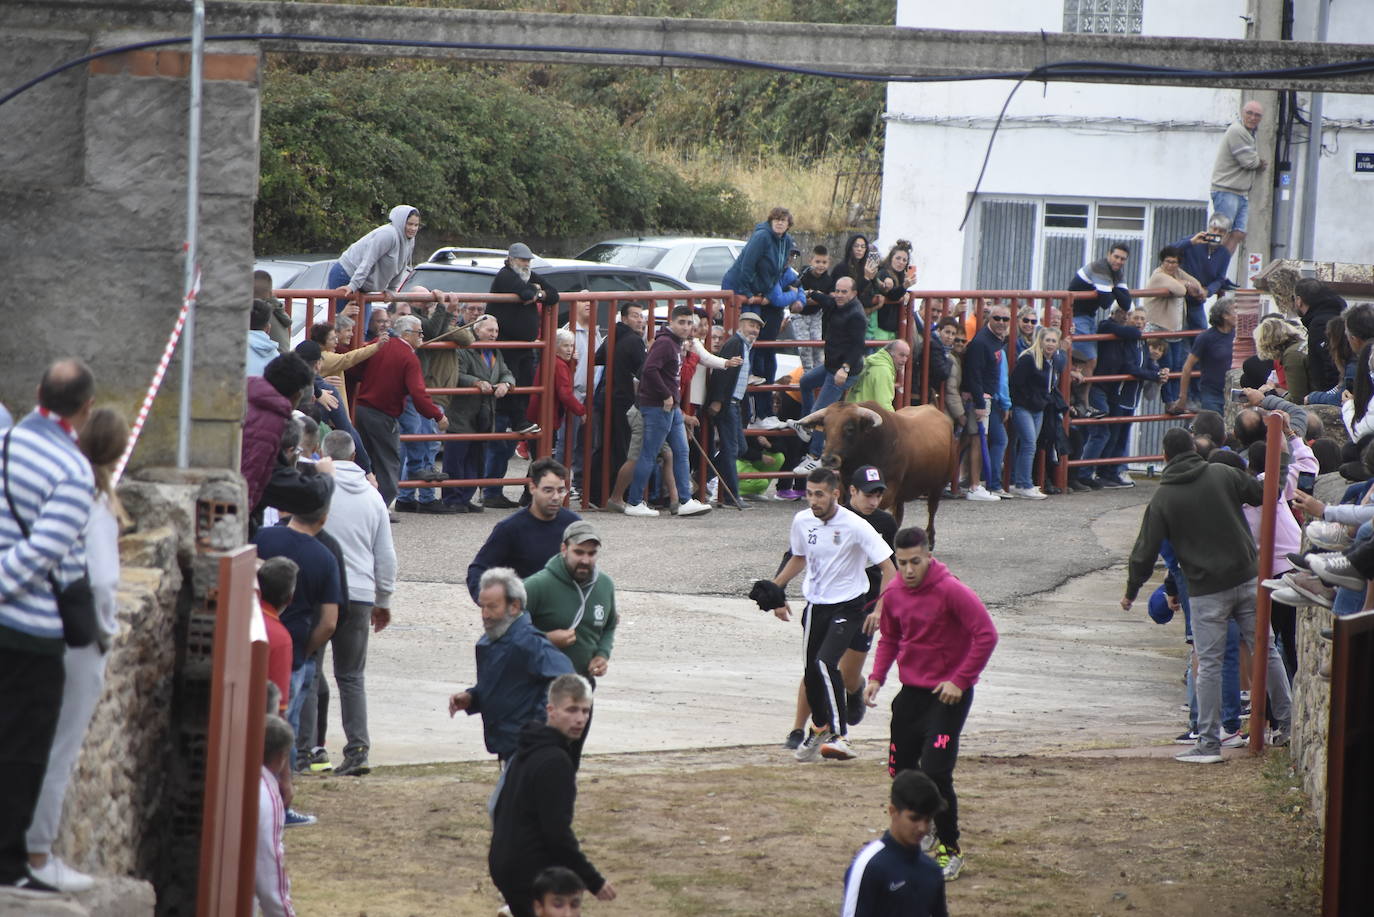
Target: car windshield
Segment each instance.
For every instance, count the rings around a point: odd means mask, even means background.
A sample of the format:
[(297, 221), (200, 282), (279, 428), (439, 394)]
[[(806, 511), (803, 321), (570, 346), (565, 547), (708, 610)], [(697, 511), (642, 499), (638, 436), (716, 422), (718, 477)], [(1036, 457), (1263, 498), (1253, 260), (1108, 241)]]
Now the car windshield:
[(421, 267), (416, 269), (403, 287), (403, 291), (410, 291), (419, 285), (428, 289), (449, 292), (489, 293), (495, 272), (467, 270), (443, 270)]
[(600, 243), (575, 256), (577, 260), (591, 261), (603, 263), (642, 268), (654, 268), (666, 253), (666, 249), (644, 245), (625, 243)]
[(255, 270), (265, 270), (271, 275), (273, 289), (283, 288), (302, 272), (305, 266), (299, 263), (292, 262), (258, 261), (255, 265)]

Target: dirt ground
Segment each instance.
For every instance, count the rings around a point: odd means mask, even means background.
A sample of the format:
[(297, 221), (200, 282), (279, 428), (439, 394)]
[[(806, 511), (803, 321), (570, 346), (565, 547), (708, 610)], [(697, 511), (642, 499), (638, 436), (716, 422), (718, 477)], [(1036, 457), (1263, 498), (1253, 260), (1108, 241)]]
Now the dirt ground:
[[(1288, 773), (1286, 753), (1278, 749), (1262, 760), (1239, 755), (1222, 766), (1190, 767), (1155, 758), (977, 757), (961, 760), (956, 776), (967, 867), (947, 891), (952, 915), (1022, 915), (1305, 915), (1317, 913), (1320, 842)], [(869, 742), (864, 762), (797, 765), (781, 747), (603, 756), (583, 760), (576, 827), (589, 856), (620, 891), (616, 902), (585, 904), (588, 915), (651, 917), (758, 917), (781, 914), (821, 917), (838, 913), (844, 871), (856, 850), (886, 828), (887, 775), (870, 762), (882, 749)], [(322, 826), (288, 831), (288, 858), (299, 912), (343, 917), (492, 916), (501, 904), (484, 865), (489, 834), (484, 805), (495, 775), (492, 764), (465, 763), (383, 768), (367, 779), (305, 778), (298, 789), (299, 807), (319, 814)]]
[[(957, 500), (941, 507), (937, 555), (984, 598), (1001, 633), (964, 733), (957, 782), (968, 867), (948, 891), (953, 915), (1297, 915), (1317, 912), (1321, 841), (1281, 749), (1258, 761), (1236, 752), (1220, 767), (1189, 767), (1170, 760), (1182, 725), (1183, 623), (1149, 624), (1142, 601), (1129, 615), (1120, 610), (1123, 563), (1153, 483), (1138, 488), (1036, 503), (972, 504)], [(621, 890), (616, 903), (588, 902), (588, 915), (750, 917), (837, 914), (844, 870), (857, 849), (884, 830), (888, 779), (883, 765), (889, 691), (854, 734), (862, 758), (854, 763), (799, 765), (778, 744), (790, 725), (799, 665), (798, 634), (740, 599), (753, 578), (773, 572), (795, 504), (762, 504), (750, 512), (687, 520), (591, 515), (604, 534), (602, 569), (616, 580), (622, 620), (610, 673), (597, 688), (597, 717), (581, 770), (577, 830), (590, 856)], [(372, 640), (368, 680), (374, 774), (364, 779), (305, 778), (297, 807), (320, 816), (319, 826), (288, 831), (287, 847), (298, 913), (347, 916), (494, 915), (500, 902), (486, 875), (486, 801), (496, 774), (476, 719), (447, 717), (445, 698), (471, 681), (478, 617), (461, 584), (467, 562), (500, 515), (406, 518), (395, 529), (401, 565), (393, 627)], [(336, 703), (331, 707), (331, 750), (340, 742)], [(913, 504), (907, 520), (923, 524), (925, 507)]]

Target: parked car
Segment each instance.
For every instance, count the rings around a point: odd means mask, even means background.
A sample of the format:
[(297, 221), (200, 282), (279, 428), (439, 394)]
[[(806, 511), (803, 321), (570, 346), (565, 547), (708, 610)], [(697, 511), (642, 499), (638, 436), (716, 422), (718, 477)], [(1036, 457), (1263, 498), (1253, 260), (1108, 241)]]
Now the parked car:
[[(254, 265), (255, 270), (266, 270), (273, 277), (273, 289), (280, 293), (291, 290), (317, 290), (328, 289), (327, 278), (331, 266), (337, 258), (333, 255), (313, 254), (303, 254), (257, 259)], [(289, 304), (289, 310), (292, 316), (292, 327), (291, 340), (294, 346), (305, 338), (307, 332), (306, 325), (307, 309), (305, 300), (296, 300)], [(328, 300), (323, 298), (313, 298), (313, 316), (316, 321), (323, 320)]]
[[(642, 291), (680, 291), (692, 288), (674, 277), (653, 270), (569, 259), (534, 258), (531, 268), (546, 279), (562, 294), (584, 290), (595, 292)], [(465, 263), (428, 262), (418, 265), (403, 285), (402, 292), (411, 290), (418, 286), (449, 292), (485, 293), (490, 290), (492, 280), (504, 263), (504, 252), (495, 257), (467, 257)], [(613, 302), (601, 300), (598, 304), (598, 325), (606, 327), (613, 308)], [(655, 317), (657, 321), (667, 322), (670, 301), (656, 302)], [(568, 306), (560, 302), (559, 324), (566, 322)]]
[(660, 236), (612, 239), (597, 243), (576, 256), (580, 260), (615, 264), (650, 269), (682, 279), (691, 289), (719, 289), (722, 278), (744, 247), (745, 241), (724, 238)]

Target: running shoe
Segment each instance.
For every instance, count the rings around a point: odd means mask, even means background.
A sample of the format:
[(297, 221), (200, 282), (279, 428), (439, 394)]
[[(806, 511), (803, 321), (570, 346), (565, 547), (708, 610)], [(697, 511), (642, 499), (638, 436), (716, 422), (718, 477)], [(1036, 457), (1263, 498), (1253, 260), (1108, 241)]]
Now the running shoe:
[(991, 502), (997, 502), (1001, 499), (988, 491), (982, 484), (968, 489), (965, 494), (965, 499), (970, 501)]
[[(1314, 573), (1303, 573), (1295, 571), (1285, 574), (1282, 578), (1291, 590), (1299, 595), (1300, 600), (1297, 604), (1313, 604), (1328, 608), (1332, 607), (1335, 593), (1334, 588), (1324, 583)], [(1280, 601), (1286, 601), (1275, 594), (1274, 598)]]
[(1220, 743), (1222, 748), (1238, 748), (1246, 746), (1249, 741), (1248, 735), (1242, 733), (1238, 730), (1233, 733), (1226, 733), (1224, 729)]
[(946, 882), (952, 881), (958, 878), (964, 865), (964, 859), (961, 852), (957, 849), (952, 850), (944, 844), (939, 844), (936, 849), (935, 860), (937, 864), (941, 869)]
[(787, 424), (775, 415), (771, 415), (754, 421), (750, 426), (757, 429), (774, 430), (784, 429)]
[(850, 726), (858, 725), (863, 719), (867, 709), (862, 690), (853, 692), (847, 692), (846, 721)]
[(1350, 545), (1353, 540), (1347, 526), (1338, 523), (1321, 520), (1315, 520), (1307, 524), (1305, 531), (1311, 544), (1326, 551), (1341, 551)]
[(803, 762), (815, 761), (819, 758), (822, 746), (831, 736), (830, 732), (812, 727), (794, 753), (796, 760)]
[(1174, 756), (1176, 760), (1183, 763), (1200, 764), (1211, 764), (1222, 763), (1223, 759), (1219, 749), (1214, 750), (1204, 749), (1199, 746), (1195, 746)]
[(785, 427), (791, 429), (797, 436), (800, 442), (809, 443), (812, 437), (812, 430), (807, 426), (802, 424), (796, 420), (790, 420), (785, 423)]
[(334, 769), (329, 757), (328, 753), (325, 747), (321, 746), (316, 746), (312, 750), (308, 759), (308, 769), (311, 773), (318, 774), (330, 772)]
[(858, 753), (849, 745), (846, 737), (836, 736), (832, 734), (829, 739), (820, 746), (820, 756), (830, 760), (852, 760), (858, 757)]
[(1310, 558), (1310, 569), (1323, 583), (1358, 591), (1364, 591), (1368, 581), (1357, 572), (1347, 557), (1342, 554), (1318, 555)]
[(805, 734), (803, 729), (798, 728), (789, 732), (783, 744), (784, 747), (790, 750), (795, 750), (802, 744)]
[(817, 468), (821, 467), (821, 463), (818, 457), (808, 455), (805, 459), (796, 465), (792, 470), (793, 474), (801, 475), (808, 474)]
[(1195, 730), (1189, 730), (1181, 734), (1174, 739), (1174, 744), (1187, 745), (1195, 745), (1199, 735)]

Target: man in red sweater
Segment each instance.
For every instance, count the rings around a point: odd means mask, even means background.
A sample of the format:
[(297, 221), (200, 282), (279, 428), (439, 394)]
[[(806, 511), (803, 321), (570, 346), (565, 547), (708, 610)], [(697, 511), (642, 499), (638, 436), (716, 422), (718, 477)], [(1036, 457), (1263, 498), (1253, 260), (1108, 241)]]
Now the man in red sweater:
[(420, 364), (415, 350), (423, 341), (420, 320), (414, 316), (400, 316), (392, 323), (392, 337), (365, 363), (365, 372), (355, 394), (355, 426), (373, 463), (378, 490), (389, 506), (395, 498), (401, 465), (401, 448), (398, 419), (405, 409), (405, 399), (409, 397), (419, 415), (436, 421), (440, 432), (448, 430), (448, 419), (427, 393)]
[(898, 531), (894, 543), (898, 576), (884, 589), (879, 628), (881, 637), (864, 696), (868, 706), (876, 706), (876, 698), (895, 660), (902, 688), (893, 701), (890, 734), (889, 774), (893, 776), (907, 768), (919, 768), (935, 782), (948, 807), (935, 817), (938, 840), (934, 853), (947, 881), (956, 879), (965, 861), (959, 843), (957, 799), (952, 782), (960, 735), (973, 698), (973, 689), (997, 642), (998, 634), (989, 613), (977, 595), (930, 554), (924, 529), (912, 527)]
[(294, 594), (299, 567), (294, 560), (284, 556), (276, 556), (261, 562), (257, 572), (260, 608), (263, 614), (269, 647), (268, 677), (280, 690), (280, 707), (278, 715), (285, 717), (288, 704), (293, 657), (293, 645), (290, 633), (280, 621), (280, 611), (290, 604)]

